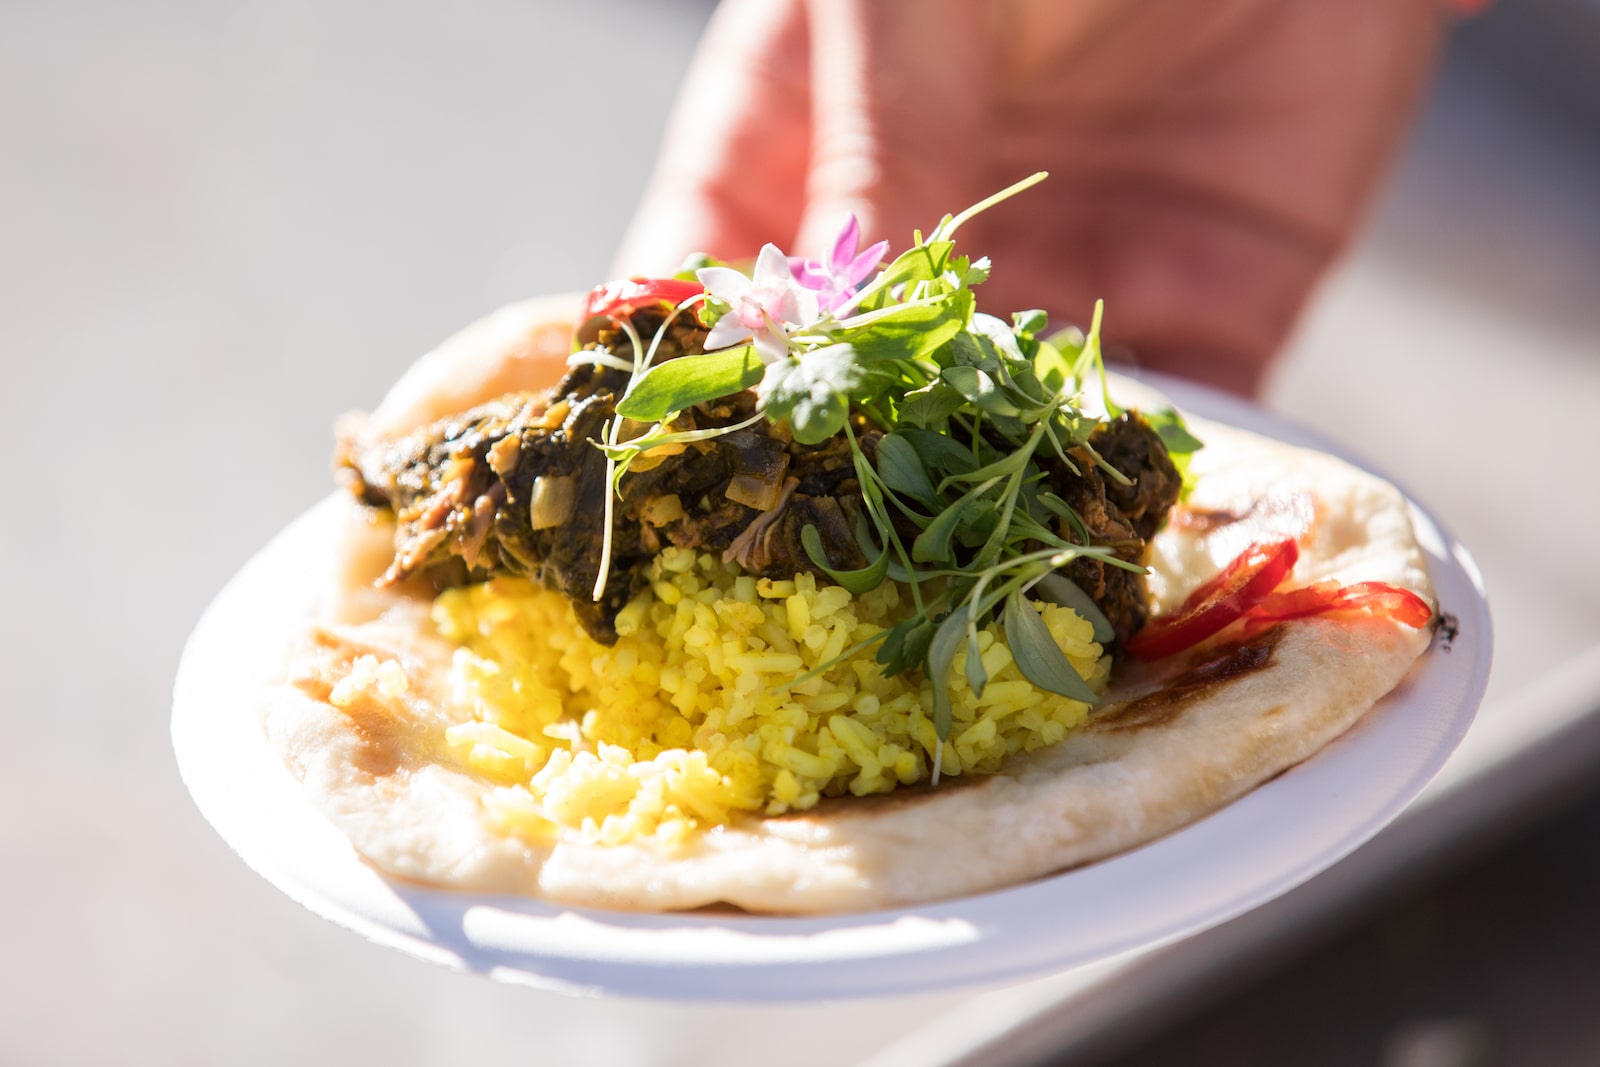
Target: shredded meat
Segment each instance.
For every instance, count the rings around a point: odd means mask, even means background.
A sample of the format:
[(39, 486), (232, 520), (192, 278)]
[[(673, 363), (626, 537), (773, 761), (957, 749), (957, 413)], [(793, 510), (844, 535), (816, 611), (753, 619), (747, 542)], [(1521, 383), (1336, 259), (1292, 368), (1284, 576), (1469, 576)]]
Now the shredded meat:
[[(798, 444), (780, 428), (765, 423), (685, 446), (683, 452), (660, 459), (653, 452), (621, 479), (613, 511), (610, 572), (599, 600), (593, 597), (604, 541), (607, 486), (605, 454), (596, 446), (628, 379), (622, 371), (582, 364), (548, 393), (513, 394), (395, 440), (368, 441), (355, 426), (342, 437), (336, 461), (341, 477), (364, 504), (393, 509), (399, 522), (395, 558), (385, 578), (388, 583), (425, 571), (441, 587), (508, 572), (534, 577), (569, 597), (584, 628), (599, 641), (615, 642), (615, 616), (647, 580), (650, 560), (667, 544), (715, 551), (757, 576), (784, 577), (817, 569), (802, 546), (801, 530), (816, 525), (831, 567), (852, 568), (865, 565), (853, 532), (859, 492), (848, 444), (842, 437), (814, 446)], [(695, 429), (732, 425), (753, 415), (754, 399), (747, 393), (685, 412), (673, 429)], [(682, 327), (670, 333), (660, 355), (668, 358), (699, 347), (704, 332)], [(555, 515), (538, 513), (541, 484), (544, 497), (558, 501)]]
[[(1073, 476), (1055, 456), (1048, 462), (1051, 485), (1083, 520), (1091, 544), (1115, 547), (1118, 558), (1143, 564), (1146, 544), (1161, 526), (1179, 494), (1182, 480), (1154, 429), (1135, 413), (1127, 413), (1103, 425), (1090, 437), (1089, 446), (1132, 483), (1126, 485), (1104, 474), (1085, 450), (1074, 450), (1073, 457), (1083, 476)], [(1143, 574), (1080, 558), (1067, 565), (1063, 572), (1093, 599), (1110, 621), (1120, 643), (1143, 625), (1148, 615), (1146, 583)], [(1077, 540), (1064, 520), (1059, 532), (1069, 540)]]
[[(615, 616), (647, 581), (651, 560), (668, 545), (714, 551), (755, 576), (790, 577), (800, 571), (820, 572), (802, 545), (802, 530), (815, 526), (831, 569), (853, 569), (866, 565), (855, 535), (862, 499), (848, 442), (842, 434), (816, 446), (796, 443), (783, 424), (760, 423), (703, 441), (645, 453), (621, 479), (612, 512), (610, 570), (600, 597), (594, 598), (606, 533), (607, 462), (597, 446), (628, 380), (624, 371), (588, 364), (575, 367), (552, 391), (508, 396), (395, 439), (372, 440), (357, 427), (345, 427), (335, 465), (361, 502), (393, 510), (398, 520), (395, 555), (386, 583), (423, 572), (441, 587), (508, 572), (528, 576), (566, 594), (586, 631), (605, 644), (616, 641)], [(1179, 477), (1154, 431), (1137, 415), (1126, 415), (1095, 432), (1090, 446), (1132, 482), (1128, 486), (1106, 476), (1082, 448), (1073, 457), (1080, 474), (1041, 452), (1049, 486), (1082, 517), (1083, 531), (1062, 520), (1058, 532), (1068, 540), (1113, 547), (1122, 559), (1142, 563), (1146, 545), (1178, 496)], [(1065, 571), (1101, 606), (1121, 639), (1141, 627), (1147, 614), (1143, 575), (1080, 559)], [(725, 428), (754, 414), (754, 397), (746, 392), (683, 412), (673, 429)], [(657, 360), (701, 350), (705, 330), (681, 318), (666, 332)], [(879, 432), (860, 420), (853, 427), (869, 462), (875, 462)], [(635, 313), (640, 334), (651, 337), (661, 321), (653, 311)], [(919, 532), (904, 516), (895, 515), (906, 544)], [(601, 334), (599, 344), (616, 344), (615, 335)]]

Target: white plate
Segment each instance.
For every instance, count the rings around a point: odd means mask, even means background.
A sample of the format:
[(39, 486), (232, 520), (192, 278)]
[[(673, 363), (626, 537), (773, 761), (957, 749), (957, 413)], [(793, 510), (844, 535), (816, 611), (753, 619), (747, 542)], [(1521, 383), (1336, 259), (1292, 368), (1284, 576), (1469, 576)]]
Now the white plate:
[[(259, 668), (258, 642), (306, 612), (319, 577), (303, 565), (329, 540), (339, 504), (332, 497), (297, 520), (246, 565), (211, 605), (188, 643), (175, 686), (172, 735), (181, 775), (202, 812), (245, 862), (302, 905), (373, 940), (439, 963), (545, 988), (690, 1000), (788, 1001), (902, 993), (1001, 980), (1085, 963), (1192, 934), (1260, 905), (1330, 866), (1394, 819), (1440, 769), (1469, 726), (1487, 684), (1492, 638), (1487, 602), (1471, 555), (1426, 510), (1413, 503), (1413, 515), (1442, 607), (1459, 619), (1459, 634), (1448, 649), (1436, 642), (1400, 688), (1320, 754), (1203, 820), (1129, 853), (1022, 886), (933, 905), (841, 917), (771, 918), (715, 913), (640, 915), (433, 889), (383, 875), (365, 863), (342, 835), (316, 811), (267, 744), (253, 710), (238, 700), (238, 680)], [(1344, 455), (1340, 449), (1249, 404), (1165, 378), (1159, 386), (1189, 411), (1287, 441)]]

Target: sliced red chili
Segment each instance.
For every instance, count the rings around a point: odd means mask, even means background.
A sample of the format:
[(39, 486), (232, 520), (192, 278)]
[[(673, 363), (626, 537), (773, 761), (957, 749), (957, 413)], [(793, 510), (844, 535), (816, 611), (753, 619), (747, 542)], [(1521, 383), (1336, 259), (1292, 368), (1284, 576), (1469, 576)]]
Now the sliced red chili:
[(1265, 623), (1329, 613), (1358, 611), (1392, 619), (1414, 628), (1420, 628), (1431, 622), (1433, 611), (1426, 601), (1411, 591), (1380, 582), (1366, 582), (1342, 586), (1330, 580), (1297, 589), (1274, 593), (1251, 608), (1247, 615), (1253, 623)]
[(684, 300), (703, 292), (703, 286), (699, 282), (672, 278), (648, 278), (637, 276), (607, 283), (592, 289), (580, 309), (579, 324), (596, 317), (624, 318), (642, 308), (656, 304), (675, 306)]
[(1274, 591), (1287, 577), (1298, 558), (1298, 548), (1293, 538), (1274, 542), (1253, 544), (1232, 561), (1217, 575), (1192, 592), (1177, 610), (1151, 620), (1124, 644), (1128, 652), (1141, 660), (1161, 659), (1191, 647), (1225, 628)]
[(1289, 590), (1276, 591), (1250, 608), (1247, 613), (1251, 619), (1266, 621), (1278, 621), (1309, 616), (1328, 611), (1335, 602), (1342, 588), (1336, 581), (1326, 580), (1311, 585)]

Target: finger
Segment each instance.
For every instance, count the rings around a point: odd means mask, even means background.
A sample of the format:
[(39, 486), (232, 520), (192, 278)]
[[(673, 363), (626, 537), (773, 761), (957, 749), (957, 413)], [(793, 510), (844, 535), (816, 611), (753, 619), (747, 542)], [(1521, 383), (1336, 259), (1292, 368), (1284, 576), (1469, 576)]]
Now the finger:
[(1037, 76), (1002, 100), (990, 142), (993, 158), (1036, 161), (1055, 175), (1043, 190), (1048, 208), (1025, 219), (996, 212), (973, 223), (971, 236), (996, 256), (996, 271), (981, 295), (1009, 306), (1039, 306), (1084, 322), (1096, 298), (1106, 299), (1107, 342), (1125, 344), (1146, 365), (1185, 373), (1242, 392), (1257, 383), (1328, 265), (1349, 241), (1430, 69), (1438, 28), (1438, 8), (1424, 0), (1337, 5), (1283, 5), (1257, 0), (1209, 4), (1202, 19), (1182, 0), (1148, 0), (1131, 17), (1101, 26), (1091, 46), (1041, 63), (1008, 65), (1011, 73)]
[(987, 105), (991, 49), (984, 25), (984, 5), (960, 0), (809, 0), (811, 31), (812, 134), (804, 213), (799, 221), (797, 247), (804, 252), (826, 249), (850, 212), (860, 219), (864, 243), (887, 237), (895, 249), (907, 247), (914, 228), (931, 229), (945, 212), (958, 210), (975, 199), (983, 183), (979, 141)]
[(809, 43), (802, 0), (728, 0), (716, 12), (698, 48), (668, 125), (656, 169), (614, 262), (618, 274), (674, 271), (688, 253), (700, 250), (727, 260), (753, 256), (766, 241), (791, 239), (799, 221), (809, 143)]

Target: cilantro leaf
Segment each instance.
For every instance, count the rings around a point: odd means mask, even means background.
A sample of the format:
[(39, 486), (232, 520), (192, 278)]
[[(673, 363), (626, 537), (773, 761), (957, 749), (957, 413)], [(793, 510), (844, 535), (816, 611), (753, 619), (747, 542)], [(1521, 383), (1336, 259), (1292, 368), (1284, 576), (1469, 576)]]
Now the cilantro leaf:
[(962, 256), (956, 258), (951, 266), (959, 285), (969, 287), (986, 282), (991, 272), (991, 264), (988, 257), (981, 257), (975, 260)]
[(850, 396), (866, 381), (867, 375), (851, 345), (839, 343), (812, 350), (799, 357), (791, 356), (767, 367), (758, 389), (763, 409), (772, 420), (788, 418), (795, 440), (803, 444), (819, 444), (843, 429), (848, 414)]
[(935, 427), (942, 427), (949, 417), (962, 409), (969, 402), (960, 392), (945, 383), (937, 381), (929, 385), (906, 394), (898, 404), (898, 414), (901, 421), (929, 430)]

